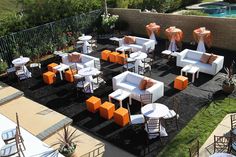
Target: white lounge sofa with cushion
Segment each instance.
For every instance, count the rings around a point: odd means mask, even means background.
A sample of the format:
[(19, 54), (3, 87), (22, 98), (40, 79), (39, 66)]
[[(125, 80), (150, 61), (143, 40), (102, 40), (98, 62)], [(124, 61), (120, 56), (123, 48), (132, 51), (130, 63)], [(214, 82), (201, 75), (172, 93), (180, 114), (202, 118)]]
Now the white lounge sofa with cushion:
[(151, 79), (154, 83), (151, 87), (144, 90), (140, 90), (139, 87), (139, 85), (144, 76), (131, 72), (127, 71), (113, 77), (112, 81), (113, 85), (113, 90), (121, 89), (127, 91), (131, 93), (131, 98), (140, 101), (140, 95), (143, 94), (152, 94), (152, 102), (154, 102), (158, 99), (162, 97), (164, 94), (164, 83), (156, 80)]
[(99, 58), (93, 57), (88, 55), (82, 54), (80, 54), (81, 60), (80, 58), (80, 62), (70, 62), (68, 58), (68, 54), (64, 55), (62, 57), (62, 63), (63, 63), (70, 66), (76, 65), (77, 69), (80, 69), (88, 67), (94, 67), (94, 60), (98, 60), (99, 62)]
[(218, 56), (216, 60), (214, 60), (212, 64), (202, 63), (200, 60), (203, 53), (203, 52), (196, 51), (194, 50), (186, 49), (177, 54), (176, 66), (183, 67), (190, 64), (194, 65), (198, 67), (199, 67), (200, 71), (201, 72), (213, 75), (216, 75), (223, 67), (224, 60), (224, 56)]
[(155, 41), (150, 39), (138, 37), (135, 37), (135, 43), (129, 44), (125, 43), (125, 41), (123, 37), (120, 41), (119, 39), (119, 46), (126, 46), (130, 47), (133, 51), (138, 51), (147, 52), (149, 48), (153, 50), (155, 49)]

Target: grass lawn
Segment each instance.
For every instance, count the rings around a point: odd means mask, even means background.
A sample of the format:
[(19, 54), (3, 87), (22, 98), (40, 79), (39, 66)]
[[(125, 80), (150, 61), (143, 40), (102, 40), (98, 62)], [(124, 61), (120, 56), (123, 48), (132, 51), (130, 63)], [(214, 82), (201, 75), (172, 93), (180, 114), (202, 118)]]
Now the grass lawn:
[(190, 142), (197, 137), (198, 137), (199, 141), (200, 141), (200, 145), (204, 144), (204, 143), (216, 127), (228, 113), (236, 112), (236, 99), (230, 99), (230, 106), (229, 103), (229, 98), (225, 98), (224, 100), (217, 100), (213, 102), (208, 106), (205, 107), (201, 109), (187, 125), (187, 126), (180, 131), (176, 136), (162, 151), (158, 156), (159, 157), (188, 157), (189, 155), (188, 149), (189, 145)]

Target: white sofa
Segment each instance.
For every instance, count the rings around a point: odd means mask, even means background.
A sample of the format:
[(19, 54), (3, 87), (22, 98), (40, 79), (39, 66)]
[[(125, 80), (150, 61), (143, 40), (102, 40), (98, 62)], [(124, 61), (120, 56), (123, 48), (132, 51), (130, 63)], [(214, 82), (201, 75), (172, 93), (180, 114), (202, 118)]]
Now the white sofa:
[(155, 41), (150, 39), (138, 37), (135, 38), (135, 43), (133, 44), (127, 44), (124, 42), (124, 38), (123, 37), (120, 41), (119, 39), (119, 46), (126, 46), (130, 47), (133, 51), (138, 51), (147, 52), (147, 51), (150, 47), (153, 51), (155, 48)]
[(200, 62), (201, 57), (203, 53), (203, 52), (196, 51), (194, 50), (186, 49), (177, 54), (176, 66), (183, 67), (187, 65), (192, 64), (198, 67), (199, 67), (200, 71), (201, 72), (213, 75), (216, 75), (223, 67), (224, 60), (224, 56), (220, 56), (218, 55), (217, 59), (211, 64), (207, 64)]
[(68, 54), (64, 55), (62, 57), (62, 63), (63, 63), (70, 66), (76, 65), (77, 69), (80, 69), (88, 67), (94, 67), (94, 60), (100, 61), (99, 60), (99, 58), (94, 57), (87, 55), (83, 54), (79, 54), (81, 55), (81, 62), (77, 63), (71, 62), (69, 62), (68, 58)]
[(113, 85), (113, 90), (122, 89), (131, 93), (131, 98), (140, 101), (140, 95), (143, 94), (153, 94), (152, 98), (152, 102), (154, 102), (158, 99), (162, 97), (164, 94), (164, 83), (156, 80), (152, 80), (156, 83), (154, 85), (149, 88), (145, 90), (141, 90), (139, 89), (139, 85), (140, 81), (145, 77), (143, 76), (132, 72), (126, 71), (114, 77), (113, 77), (112, 81)]

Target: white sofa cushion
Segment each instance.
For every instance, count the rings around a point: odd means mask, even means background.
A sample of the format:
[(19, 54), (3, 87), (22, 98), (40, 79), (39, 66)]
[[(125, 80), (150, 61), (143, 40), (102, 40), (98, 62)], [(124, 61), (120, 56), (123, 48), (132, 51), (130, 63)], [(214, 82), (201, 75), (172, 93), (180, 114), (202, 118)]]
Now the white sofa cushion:
[(144, 43), (149, 41), (150, 40), (146, 38), (136, 37), (136, 44), (141, 45), (145, 44)]
[(199, 61), (200, 60), (203, 53), (204, 52), (192, 51), (188, 51), (188, 52), (184, 58), (184, 59), (197, 60)]
[(139, 86), (139, 83), (144, 77), (140, 75), (133, 73), (135, 74), (128, 73), (126, 76), (125, 81), (136, 85), (137, 86)]
[(199, 62), (196, 60), (190, 60), (188, 57), (187, 59), (183, 59), (182, 62), (185, 62), (187, 64), (197, 64)]
[(132, 44), (127, 45), (132, 48), (133, 51), (141, 51), (143, 47), (142, 45)]
[(131, 92), (136, 88), (138, 87), (136, 85), (129, 82), (122, 82), (117, 84), (118, 89), (123, 89), (129, 91), (127, 92)]

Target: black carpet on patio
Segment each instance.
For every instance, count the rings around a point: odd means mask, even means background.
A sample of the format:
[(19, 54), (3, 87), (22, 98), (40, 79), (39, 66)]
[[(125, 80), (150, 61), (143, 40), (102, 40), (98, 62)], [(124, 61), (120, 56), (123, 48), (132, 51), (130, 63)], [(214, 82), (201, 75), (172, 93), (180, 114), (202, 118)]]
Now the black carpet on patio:
[[(159, 140), (148, 140), (146, 133), (142, 126), (127, 126), (122, 128), (115, 124), (113, 120), (106, 120), (100, 117), (98, 113), (93, 114), (86, 110), (85, 100), (92, 95), (99, 97), (104, 101), (108, 100), (108, 96), (112, 91), (112, 77), (115, 76), (121, 72), (122, 68), (121, 66), (113, 63), (102, 62), (102, 67), (106, 83), (96, 90), (94, 94), (79, 93), (77, 96), (74, 84), (59, 80), (59, 76), (58, 74), (56, 83), (52, 85), (47, 85), (43, 83), (40, 73), (34, 73), (32, 78), (19, 83), (15, 80), (3, 79), (2, 81), (24, 92), (25, 96), (46, 106), (73, 119), (73, 125), (83, 129), (110, 142), (115, 145), (135, 155), (139, 156), (147, 154), (151, 152), (157, 154), (166, 144), (161, 144)], [(174, 89), (173, 88), (173, 82), (176, 76), (180, 74), (180, 68), (176, 67), (174, 61), (165, 59), (162, 58), (158, 55), (154, 65), (153, 64), (151, 78), (164, 82), (165, 88), (164, 96), (157, 101), (166, 105), (170, 108), (172, 107), (173, 97), (177, 97), (181, 103), (180, 106), (180, 118), (179, 122), (180, 130), (177, 130), (171, 127), (167, 126), (168, 137), (164, 138), (164, 143), (168, 143), (192, 118), (199, 110), (202, 107), (209, 104), (212, 97), (215, 93), (221, 90), (222, 78), (222, 73), (219, 73), (215, 76), (200, 73), (199, 77), (194, 84), (189, 84), (188, 88), (180, 92)], [(105, 48), (114, 49), (114, 45), (99, 45), (96, 52), (92, 53), (93, 56), (100, 56), (100, 51)], [(131, 113), (140, 113), (140, 103), (134, 100), (131, 107)], [(119, 106), (116, 103), (116, 108)], [(45, 72), (45, 65), (43, 70)]]

